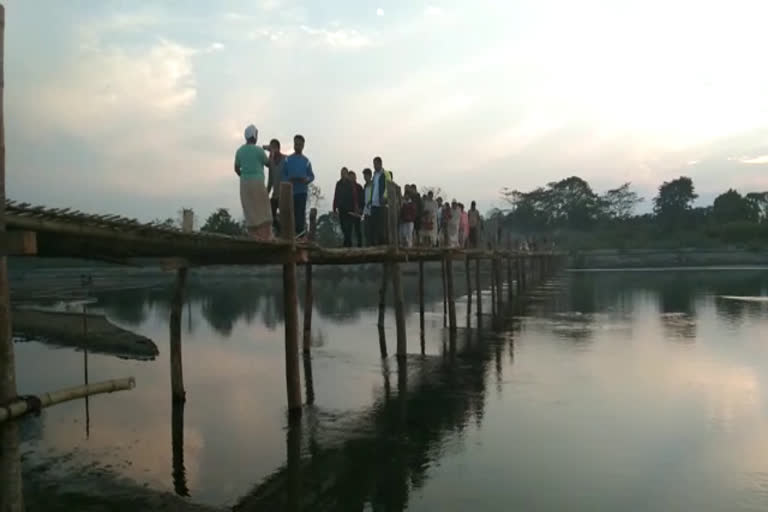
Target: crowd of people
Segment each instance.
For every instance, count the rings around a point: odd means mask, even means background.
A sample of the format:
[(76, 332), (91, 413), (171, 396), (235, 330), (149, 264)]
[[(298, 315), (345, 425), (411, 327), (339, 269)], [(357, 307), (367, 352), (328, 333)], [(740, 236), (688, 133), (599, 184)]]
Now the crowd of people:
[[(441, 247), (478, 248), (482, 227), (482, 218), (473, 200), (469, 209), (454, 199), (450, 202), (434, 196), (433, 192), (420, 193), (415, 183), (395, 188), (397, 197), (390, 197), (389, 183), (394, 181), (393, 173), (385, 169), (381, 157), (373, 158), (373, 169), (366, 168), (362, 171), (363, 183), (359, 183), (355, 172), (343, 166), (335, 187), (332, 208), (341, 228), (344, 247), (389, 245), (389, 208), (397, 208), (399, 242), (402, 247)], [(294, 136), (294, 153), (287, 156), (282, 153), (278, 139), (271, 140), (269, 145), (258, 146), (258, 130), (251, 124), (244, 131), (246, 142), (236, 151), (234, 169), (240, 180), (240, 196), (248, 234), (256, 239), (267, 240), (279, 232), (279, 183), (292, 182), (296, 235), (300, 238), (306, 235), (306, 209), (308, 186), (314, 179), (311, 161), (303, 154), (305, 139), (300, 135)], [(265, 186), (265, 168), (268, 172)]]

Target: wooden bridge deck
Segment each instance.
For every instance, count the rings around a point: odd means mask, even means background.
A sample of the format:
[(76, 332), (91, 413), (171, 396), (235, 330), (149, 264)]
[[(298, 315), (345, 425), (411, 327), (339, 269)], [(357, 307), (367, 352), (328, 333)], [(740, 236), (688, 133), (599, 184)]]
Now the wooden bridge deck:
[(5, 213), (6, 229), (17, 244), (7, 253), (33, 256), (96, 259), (120, 264), (139, 265), (173, 263), (177, 266), (264, 264), (281, 264), (291, 260), (300, 264), (334, 265), (394, 261), (440, 261), (447, 256), (456, 259), (506, 257), (545, 255), (550, 253), (522, 253), (505, 250), (469, 250), (434, 248), (393, 249), (385, 246), (366, 248), (338, 249), (323, 248), (314, 243), (302, 242), (293, 243), (285, 240), (257, 241), (246, 237), (230, 236), (204, 232), (188, 232), (152, 223), (142, 223), (137, 220), (116, 215), (93, 215), (67, 209), (54, 209), (7, 201)]

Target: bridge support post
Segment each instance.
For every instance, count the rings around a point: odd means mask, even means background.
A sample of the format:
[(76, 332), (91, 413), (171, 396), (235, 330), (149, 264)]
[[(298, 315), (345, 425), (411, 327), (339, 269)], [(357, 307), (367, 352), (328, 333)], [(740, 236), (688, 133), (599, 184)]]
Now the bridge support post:
[(494, 277), (496, 281), (497, 297), (497, 313), (501, 315), (502, 306), (504, 301), (503, 294), (503, 283), (501, 265), (501, 258), (497, 252), (494, 257), (494, 264), (495, 270)]
[(389, 264), (385, 262), (381, 265), (382, 271), (382, 276), (381, 285), (379, 293), (378, 321), (377, 325), (380, 329), (384, 328), (385, 311), (386, 307), (386, 301), (387, 283), (389, 279)]
[(445, 260), (441, 258), (441, 278), (443, 297), (443, 325), (445, 328), (448, 324), (447, 323), (448, 308), (447, 303), (447, 292), (446, 273)]
[(169, 324), (170, 328), (170, 364), (172, 399), (173, 402), (185, 402), (185, 392), (183, 378), (182, 346), (181, 337), (181, 319), (188, 269), (184, 267), (177, 270), (176, 280), (172, 298)]
[(482, 320), (482, 304), (481, 300), (482, 294), (481, 278), (480, 265), (480, 259), (479, 257), (475, 259), (475, 283), (476, 287), (475, 292), (476, 292), (477, 312), (478, 319), (477, 324), (478, 328), (482, 327), (481, 326)]
[(397, 346), (397, 356), (400, 358), (405, 357), (407, 353), (407, 337), (405, 323), (404, 301), (401, 278), (400, 265), (397, 259), (397, 254), (399, 247), (398, 219), (399, 215), (399, 189), (391, 182), (387, 184), (388, 190), (387, 194), (389, 203), (388, 214), (388, 231), (390, 246), (392, 250), (393, 260), (390, 264), (392, 275), (392, 279), (396, 324)]
[(491, 265), (490, 272), (491, 294), (492, 305), (491, 314), (495, 317), (497, 313), (496, 309), (497, 301), (497, 296), (498, 290), (496, 289), (495, 266), (495, 258), (491, 257), (489, 260)]
[(419, 302), (420, 327), (421, 337), (424, 338), (425, 326), (425, 318), (424, 295), (424, 262), (419, 260), (419, 282), (418, 286)]
[(472, 296), (471, 273), (471, 265), (470, 260), (468, 255), (465, 255), (465, 276), (466, 282), (467, 304), (467, 328), (471, 327), (471, 323), (470, 321), (471, 317), (472, 303)]
[[(283, 286), (285, 325), (285, 360), (286, 382), (289, 414), (294, 415), (300, 415), (302, 406), (298, 339), (298, 306), (295, 251), (291, 251), (290, 260), (283, 264)], [(281, 183), (280, 188), (279, 206), (281, 215), (281, 236), (295, 245), (295, 217), (293, 199), (293, 186), (289, 183)]]
[[(11, 512), (24, 511), (21, 479), (21, 466), (19, 452), (18, 424), (12, 420), (0, 425), (0, 475), (0, 510)], [(8, 403), (17, 397), (15, 374), (14, 348), (11, 333), (11, 318), (6, 255), (1, 255), (0, 260), (0, 404)], [(5, 233), (5, 148), (3, 102), (4, 80), (4, 44), (5, 8), (0, 4), (0, 233)]]
[(455, 331), (457, 329), (456, 310), (454, 285), (452, 259), (452, 255), (444, 256), (445, 267), (446, 271), (447, 294), (448, 304), (449, 326), (450, 331)]
[[(303, 341), (302, 345), (304, 354), (309, 354), (311, 349), (311, 337), (313, 306), (313, 293), (312, 270), (312, 263), (307, 263), (305, 269), (305, 296), (304, 313), (303, 336)], [(317, 212), (316, 208), (311, 208), (309, 218), (309, 240), (312, 242), (315, 238), (317, 222)], [(307, 365), (305, 360), (305, 374)]]

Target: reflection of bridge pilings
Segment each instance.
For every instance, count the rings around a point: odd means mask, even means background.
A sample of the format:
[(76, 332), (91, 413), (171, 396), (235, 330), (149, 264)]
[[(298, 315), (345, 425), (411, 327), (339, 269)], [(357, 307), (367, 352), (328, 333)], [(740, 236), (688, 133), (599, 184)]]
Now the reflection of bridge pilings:
[[(197, 281), (190, 277), (185, 290), (185, 300), (201, 304), (203, 318), (222, 336), (229, 336), (236, 322), (242, 319), (249, 321), (262, 321), (267, 327), (274, 328), (283, 320), (282, 280), (269, 278), (238, 280), (226, 280), (213, 282)], [(378, 307), (379, 273), (376, 279), (362, 279), (358, 277), (346, 277), (333, 282), (333, 286), (313, 286), (315, 312), (323, 318), (331, 318), (337, 321), (354, 321), (361, 312)], [(145, 321), (153, 308), (166, 317), (171, 313), (173, 291), (172, 287), (155, 287), (155, 288), (124, 290), (99, 294), (99, 304), (109, 316), (126, 325), (137, 325)], [(418, 312), (418, 280), (404, 278), (403, 282), (406, 312)], [(443, 296), (440, 286), (427, 286), (425, 290), (425, 303), (437, 302)], [(464, 293), (463, 285), (457, 280), (457, 296)], [(304, 297), (302, 293), (299, 298), (302, 309)], [(321, 283), (322, 279), (316, 276), (315, 283)]]
[(189, 492), (186, 479), (186, 473), (184, 463), (184, 402), (178, 401), (172, 401), (172, 464), (173, 468), (172, 473), (174, 489), (176, 493), (181, 496), (189, 496)]
[(236, 506), (234, 510), (361, 510), (369, 502), (375, 510), (404, 510), (411, 489), (422, 485), (445, 437), (463, 430), (471, 418), (481, 422), (484, 409), (487, 373), (496, 354), (490, 343), (477, 336), (477, 331), (460, 330), (451, 336), (447, 331), (449, 351), (441, 356), (412, 358), (397, 361), (397, 394), (393, 395), (388, 389), (388, 359), (383, 361), (385, 384), (381, 394), (370, 409), (350, 419), (337, 419), (325, 429), (320, 425), (312, 437), (318, 445), (312, 456), (303, 458), (290, 431), (296, 434), (298, 427), (293, 424), (289, 429), (288, 462), (260, 484)]

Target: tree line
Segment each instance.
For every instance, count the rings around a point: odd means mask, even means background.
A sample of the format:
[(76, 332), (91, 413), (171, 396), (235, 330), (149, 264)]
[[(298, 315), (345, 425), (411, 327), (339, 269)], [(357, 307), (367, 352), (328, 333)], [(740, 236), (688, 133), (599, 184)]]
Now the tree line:
[(600, 194), (594, 191), (588, 182), (579, 177), (572, 176), (526, 192), (505, 188), (500, 193), (510, 208), (493, 211), (493, 215), (501, 219), (506, 227), (524, 236), (546, 234), (572, 245), (615, 247), (630, 246), (652, 246), (654, 236), (660, 245), (668, 245), (674, 241), (693, 246), (723, 243), (745, 243), (762, 246), (768, 243), (768, 192), (750, 192), (744, 195), (731, 188), (717, 196), (711, 206), (693, 206), (697, 196), (692, 178), (684, 176), (662, 183), (652, 201), (653, 207), (650, 213), (636, 214), (637, 207), (644, 201), (627, 183)]

